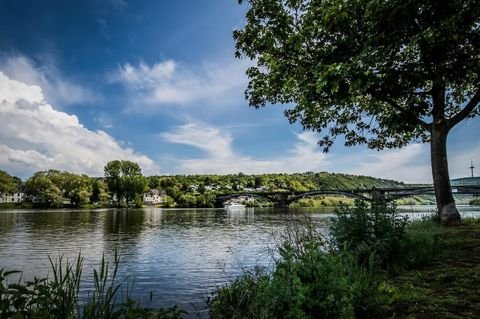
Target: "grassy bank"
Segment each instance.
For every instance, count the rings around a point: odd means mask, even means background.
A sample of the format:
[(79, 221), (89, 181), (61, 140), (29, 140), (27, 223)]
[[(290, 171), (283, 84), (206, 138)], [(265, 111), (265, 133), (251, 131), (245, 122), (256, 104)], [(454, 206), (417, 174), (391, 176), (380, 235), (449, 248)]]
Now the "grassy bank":
[(287, 240), (278, 247), (280, 257), (276, 260), (274, 272), (268, 272), (257, 269), (247, 273), (230, 284), (216, 291), (208, 301), (211, 318), (480, 318), (480, 224), (473, 220), (466, 221), (465, 225), (453, 228), (446, 228), (439, 225), (432, 219), (408, 223), (396, 213), (395, 209), (386, 207), (367, 207), (364, 203), (352, 208), (342, 208), (332, 226), (332, 236), (329, 241), (308, 231), (296, 231), (286, 236)]
[(453, 319), (468, 318), (480, 318), (480, 225), (478, 220), (469, 220), (464, 225), (453, 228), (442, 228), (437, 256), (429, 263), (420, 268), (416, 268), (402, 271), (399, 275), (391, 278), (385, 282), (384, 291), (388, 292), (377, 303), (378, 307), (376, 312), (378, 318), (449, 318)]

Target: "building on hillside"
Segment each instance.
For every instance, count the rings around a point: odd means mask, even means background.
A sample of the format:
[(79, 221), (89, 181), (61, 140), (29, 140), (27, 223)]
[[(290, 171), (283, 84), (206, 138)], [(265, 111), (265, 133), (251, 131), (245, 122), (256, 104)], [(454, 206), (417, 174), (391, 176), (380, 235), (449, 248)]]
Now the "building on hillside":
[(143, 200), (144, 204), (149, 205), (158, 205), (162, 204), (166, 195), (165, 191), (156, 189), (153, 189), (143, 195)]
[(0, 194), (0, 203), (18, 203), (23, 202), (25, 198), (25, 194), (22, 192), (18, 192), (16, 193), (8, 194), (4, 193)]

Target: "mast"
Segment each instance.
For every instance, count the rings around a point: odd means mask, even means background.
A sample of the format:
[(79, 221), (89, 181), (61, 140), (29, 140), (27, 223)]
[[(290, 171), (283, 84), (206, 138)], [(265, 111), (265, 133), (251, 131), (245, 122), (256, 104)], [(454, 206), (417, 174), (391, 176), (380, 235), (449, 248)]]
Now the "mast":
[(471, 159), (471, 167), (470, 165), (471, 172), (471, 176), (473, 179), (474, 175), (474, 169), (473, 162)]

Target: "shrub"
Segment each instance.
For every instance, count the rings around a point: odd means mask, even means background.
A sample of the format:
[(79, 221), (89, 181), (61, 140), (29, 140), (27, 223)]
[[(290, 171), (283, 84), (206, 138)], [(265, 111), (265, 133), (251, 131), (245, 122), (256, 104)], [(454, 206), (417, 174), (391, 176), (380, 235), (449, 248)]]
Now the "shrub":
[(425, 218), (422, 220), (413, 222), (408, 224), (405, 235), (402, 240), (401, 245), (402, 265), (409, 268), (421, 266), (429, 264), (438, 253), (440, 244), (440, 237), (443, 230), (438, 222), (431, 218)]
[(259, 295), (268, 283), (269, 277), (263, 269), (257, 268), (252, 271), (246, 271), (243, 276), (239, 277), (229, 284), (215, 291), (210, 298), (206, 299), (210, 318), (215, 318), (219, 319), (228, 318), (266, 318), (266, 311), (261, 303)]
[(354, 206), (342, 206), (336, 210), (336, 216), (332, 218), (331, 233), (331, 239), (334, 246), (338, 249), (344, 248), (353, 253), (359, 263), (364, 264), (372, 254), (375, 254), (381, 267), (385, 269), (389, 269), (397, 263), (401, 257), (401, 253), (402, 241), (405, 235), (407, 224), (407, 217), (400, 217), (394, 206), (389, 206), (380, 202), (375, 202), (370, 205), (362, 201), (356, 201)]
[(329, 253), (310, 243), (305, 243), (304, 252), (300, 253), (287, 243), (280, 251), (281, 259), (277, 264), (269, 282), (260, 296), (267, 309), (268, 318), (353, 318), (363, 311), (364, 299), (372, 288), (372, 276), (371, 267), (359, 267), (352, 255), (346, 252), (335, 254)]
[(271, 273), (261, 272), (248, 272), (225, 287), (218, 289), (208, 301), (209, 314), (211, 318), (346, 318), (360, 317), (364, 310), (364, 300), (373, 289), (375, 281), (372, 264), (368, 263), (360, 266), (349, 252), (343, 251), (333, 253), (322, 237), (315, 234), (308, 224), (290, 224), (287, 233), (283, 236), (284, 242), (277, 247), (279, 256), (275, 262), (274, 269)]

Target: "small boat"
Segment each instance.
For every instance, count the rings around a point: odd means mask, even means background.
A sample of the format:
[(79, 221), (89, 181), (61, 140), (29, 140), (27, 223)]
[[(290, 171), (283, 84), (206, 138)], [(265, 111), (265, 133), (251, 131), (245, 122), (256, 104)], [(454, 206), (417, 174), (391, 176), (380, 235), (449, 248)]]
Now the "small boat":
[(227, 203), (224, 207), (227, 211), (228, 210), (245, 209), (246, 206), (245, 205), (233, 202), (229, 202), (231, 203)]

